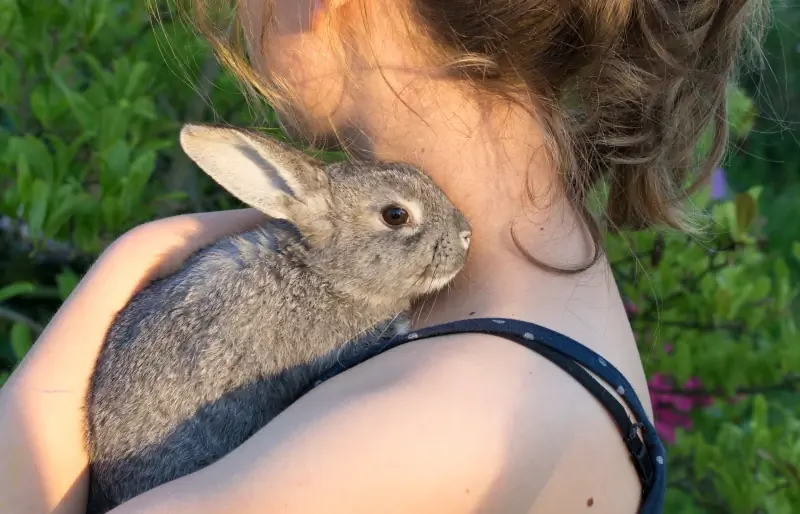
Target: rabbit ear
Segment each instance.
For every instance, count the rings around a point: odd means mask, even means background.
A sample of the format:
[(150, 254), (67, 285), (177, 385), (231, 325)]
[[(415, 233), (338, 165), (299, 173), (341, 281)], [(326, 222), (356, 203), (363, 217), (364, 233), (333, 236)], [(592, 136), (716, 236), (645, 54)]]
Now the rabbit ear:
[(305, 204), (312, 197), (322, 193), (326, 190), (327, 179), (322, 165), (302, 152), (276, 140), (238, 129), (187, 124), (180, 132), (180, 143), (186, 154), (208, 175), (238, 199), (274, 218), (290, 219), (291, 208), (298, 203)]

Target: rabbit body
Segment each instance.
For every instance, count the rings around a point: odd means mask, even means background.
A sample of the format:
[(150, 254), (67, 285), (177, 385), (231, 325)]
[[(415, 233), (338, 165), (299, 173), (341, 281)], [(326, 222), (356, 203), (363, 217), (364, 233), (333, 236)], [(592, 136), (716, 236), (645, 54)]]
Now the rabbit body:
[[(324, 167), (277, 143), (240, 131), (194, 127), (183, 135), (184, 149), (213, 177), (239, 197), (273, 217), (254, 230), (225, 238), (195, 253), (177, 273), (149, 284), (117, 315), (98, 358), (86, 403), (87, 445), (90, 457), (89, 514), (100, 514), (152, 488), (205, 467), (235, 449), (310, 388), (317, 376), (346, 350), (393, 335), (400, 325), (394, 322), (415, 298), (440, 288), (456, 275), (466, 260), (469, 224), (424, 175), (399, 165), (376, 165), (368, 169), (347, 164)], [(276, 172), (283, 184), (279, 187), (258, 180), (236, 189), (248, 176), (221, 176), (222, 170), (238, 164), (254, 174)], [(416, 221), (393, 227), (404, 211)]]
[(397, 313), (346, 298), (326, 278), (295, 264), (302, 251), (293, 233), (275, 222), (258, 230), (224, 240), (196, 254), (178, 273), (155, 283), (137, 295), (117, 317), (98, 362), (89, 400), (92, 500), (103, 506), (102, 513), (119, 503), (156, 486), (204, 467), (234, 449), (295, 400), (323, 368), (334, 361), (343, 345)]

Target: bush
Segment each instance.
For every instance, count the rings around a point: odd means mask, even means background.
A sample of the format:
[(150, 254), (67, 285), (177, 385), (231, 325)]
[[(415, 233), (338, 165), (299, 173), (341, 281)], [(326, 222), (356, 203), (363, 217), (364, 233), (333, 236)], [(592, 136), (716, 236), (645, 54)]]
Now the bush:
[(699, 241), (680, 234), (636, 233), (608, 239), (607, 245), (627, 306), (648, 376), (658, 431), (667, 442), (670, 486), (666, 512), (751, 514), (762, 512), (773, 514), (794, 512), (800, 501), (800, 397), (800, 349), (792, 304), (798, 291), (791, 282), (788, 267), (782, 258), (767, 258), (754, 231), (756, 189), (710, 206), (717, 230)]
[[(237, 203), (194, 168), (177, 147), (177, 133), (182, 122), (220, 120), (245, 126), (255, 122), (230, 76), (219, 69), (203, 43), (165, 10), (159, 14), (166, 30), (153, 31), (143, 2), (119, 0), (0, 0), (0, 287), (0, 384), (25, 354), (40, 331), (102, 249), (125, 230), (152, 218), (190, 211), (229, 208)], [(717, 188), (700, 192), (694, 200), (713, 215), (708, 230), (698, 239), (671, 232), (626, 233), (607, 237), (607, 251), (623, 292), (651, 385), (659, 430), (669, 444), (670, 485), (667, 512), (696, 513), (788, 514), (800, 501), (800, 355), (793, 303), (797, 292), (789, 269), (800, 256), (800, 246), (781, 241), (782, 253), (772, 250), (764, 236), (759, 187), (727, 197)], [(731, 89), (734, 131), (741, 139), (757, 122), (752, 101), (739, 89)], [(276, 132), (270, 116), (264, 129)]]
[[(767, 69), (762, 73), (752, 73), (742, 78), (742, 84), (753, 98), (760, 112), (757, 130), (753, 131), (747, 139), (739, 142), (733, 150), (727, 169), (732, 183), (741, 190), (758, 185), (763, 187), (762, 204), (766, 218), (765, 233), (768, 237), (768, 247), (770, 251), (789, 252), (794, 241), (800, 239), (800, 225), (796, 221), (798, 211), (797, 199), (800, 194), (800, 126), (797, 122), (800, 118), (800, 29), (800, 9), (797, 2), (782, 0), (772, 0), (772, 26), (765, 39), (763, 47), (768, 63)], [(800, 266), (792, 266), (795, 273), (800, 275)]]

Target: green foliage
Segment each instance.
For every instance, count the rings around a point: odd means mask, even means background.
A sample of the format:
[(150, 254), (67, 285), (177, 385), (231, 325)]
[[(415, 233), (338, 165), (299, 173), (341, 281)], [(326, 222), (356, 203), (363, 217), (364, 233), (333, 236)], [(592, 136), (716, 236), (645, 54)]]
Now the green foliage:
[[(252, 126), (251, 114), (231, 77), (219, 69), (203, 43), (165, 9), (159, 13), (165, 29), (153, 30), (144, 2), (121, 0), (0, 0), (0, 385), (23, 358), (46, 323), (102, 249), (127, 229), (157, 217), (192, 211), (235, 207), (236, 202), (194, 169), (177, 147), (178, 128), (185, 121), (218, 121)], [(667, 376), (675, 385), (699, 378), (701, 390), (673, 390), (651, 382), (657, 418), (663, 424), (669, 414), (659, 403), (661, 397), (704, 398), (705, 407), (690, 412), (669, 449), (670, 487), (666, 512), (694, 513), (779, 514), (794, 512), (800, 503), (800, 350), (796, 325), (797, 287), (792, 270), (800, 270), (800, 237), (789, 209), (798, 205), (785, 191), (800, 193), (798, 149), (783, 148), (780, 180), (766, 175), (774, 169), (760, 149), (778, 150), (759, 130), (763, 123), (764, 102), (750, 89), (730, 89), (732, 133), (742, 151), (733, 153), (729, 163), (741, 192), (724, 201), (710, 200), (708, 191), (700, 191), (692, 200), (709, 214), (706, 229), (694, 239), (675, 232), (630, 232), (607, 237), (607, 251), (630, 311), (648, 376)], [(788, 10), (784, 19), (800, 19), (800, 9)], [(787, 32), (780, 22), (769, 38)], [(268, 115), (266, 129), (275, 132), (274, 119)]]
[(692, 426), (688, 432), (678, 423), (678, 436), (669, 449), (670, 483), (667, 512), (708, 513), (793, 513), (800, 501), (800, 379), (800, 344), (793, 306), (798, 293), (785, 260), (765, 253), (758, 229), (758, 187), (731, 200), (707, 205), (711, 220), (705, 233), (694, 238), (678, 233), (638, 232), (609, 237), (606, 245), (623, 294), (628, 299), (630, 315), (648, 376), (666, 375), (677, 385), (700, 379), (700, 389), (668, 387), (651, 382), (657, 422), (673, 417), (674, 404), (659, 404), (661, 397), (682, 397), (684, 402), (700, 399), (709, 405), (692, 413), (684, 427)]
[[(673, 419), (680, 402), (705, 405), (677, 424), (677, 437), (669, 449), (670, 483), (666, 511), (686, 513), (793, 513), (800, 502), (800, 369), (796, 308), (798, 288), (789, 269), (800, 263), (800, 242), (792, 242), (791, 252), (776, 252), (770, 247), (762, 211), (764, 187), (757, 185), (724, 201), (710, 199), (709, 190), (697, 192), (692, 202), (708, 214), (705, 229), (694, 238), (677, 232), (633, 232), (607, 237), (607, 251), (625, 298), (648, 376), (668, 376), (672, 384), (686, 384), (699, 380), (699, 388), (664, 387), (661, 381), (651, 380), (651, 394), (658, 422)], [(756, 120), (755, 106), (741, 89), (731, 88), (729, 102), (732, 138), (748, 138)]]
[(237, 204), (194, 168), (176, 146), (179, 127), (186, 121), (224, 121), (246, 125), (251, 123), (247, 106), (231, 76), (223, 73), (202, 41), (164, 8), (158, 15), (164, 27), (155, 31), (145, 3), (116, 0), (81, 0), (74, 2), (43, 0), (0, 0), (0, 383), (22, 355), (28, 331), (34, 338), (94, 258), (114, 239), (132, 227), (157, 217), (190, 211), (231, 207)]
[[(800, 8), (796, 2), (781, 0), (771, 0), (772, 14), (770, 24), (763, 46), (766, 65), (764, 70), (756, 70), (743, 76), (742, 84), (757, 111), (752, 128), (745, 138), (736, 141), (727, 159), (726, 168), (732, 184), (739, 189), (745, 189), (758, 185), (765, 189), (759, 203), (766, 217), (764, 229), (767, 240), (767, 251), (784, 254), (791, 251), (792, 244), (800, 238), (800, 224), (796, 223), (800, 193), (800, 105), (800, 16)], [(791, 265), (794, 274), (800, 277), (800, 265)]]
[[(198, 74), (198, 70), (187, 65), (193, 55), (204, 57), (196, 38), (176, 25), (169, 40), (151, 29), (144, 3), (98, 0), (78, 2), (78, 7), (44, 0), (5, 0), (0, 26), (4, 50), (0, 68), (0, 108), (2, 112), (0, 180), (3, 184), (0, 213), (25, 221), (31, 241), (38, 245), (47, 239), (69, 240), (76, 250), (94, 255), (118, 234), (157, 215), (162, 202), (185, 197), (185, 191), (154, 187), (162, 177), (154, 177), (159, 159), (172, 160), (178, 127), (199, 105), (205, 109), (205, 98), (186, 103), (186, 78)], [(215, 95), (216, 107), (239, 107), (231, 82), (227, 82), (228, 95)], [(191, 58), (165, 64), (161, 52), (177, 46)]]
[[(792, 514), (800, 503), (800, 488), (797, 484), (800, 458), (800, 426), (796, 409), (790, 409), (759, 394), (745, 405), (736, 409), (736, 423), (728, 421), (720, 423), (719, 414), (706, 414), (701, 421), (705, 428), (689, 433), (681, 433), (671, 451), (670, 459), (673, 463), (670, 480), (675, 486), (669, 490), (666, 512), (697, 513), (714, 512), (736, 514), (748, 514), (756, 512), (766, 512), (772, 514)], [(699, 488), (712, 494), (692, 494)]]

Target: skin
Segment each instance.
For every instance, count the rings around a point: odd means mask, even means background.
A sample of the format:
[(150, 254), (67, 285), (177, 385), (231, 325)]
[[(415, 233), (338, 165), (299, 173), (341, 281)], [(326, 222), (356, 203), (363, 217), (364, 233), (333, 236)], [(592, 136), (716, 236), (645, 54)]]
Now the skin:
[[(112, 511), (116, 514), (200, 513), (468, 513), (637, 512), (640, 485), (618, 432), (606, 411), (575, 380), (535, 353), (499, 338), (475, 334), (443, 337), (398, 347), (330, 380), (294, 404), (234, 452), (205, 469), (155, 489)], [(367, 59), (345, 74), (327, 47), (326, 17), (336, 14), (358, 26), (362, 18), (354, 0), (323, 2), (280, 0), (278, 10), (281, 36), (270, 44), (270, 68), (287, 74), (309, 116), (307, 130), (361, 135), (362, 151), (383, 158), (407, 161), (424, 169), (465, 213), (473, 226), (472, 249), (468, 266), (448, 291), (418, 307), (417, 328), (468, 317), (511, 317), (539, 323), (578, 340), (621, 369), (651, 413), (645, 378), (636, 345), (607, 262), (603, 259), (585, 273), (560, 277), (531, 264), (512, 243), (508, 228), (513, 222), (519, 240), (539, 259), (557, 266), (578, 266), (591, 257), (592, 249), (574, 214), (554, 192), (555, 173), (542, 147), (542, 132), (535, 120), (516, 107), (496, 104), (487, 112), (485, 100), (422, 71), (424, 63), (397, 27), (396, 3), (376, 0), (367, 14), (372, 37), (360, 31), (357, 48), (372, 47), (384, 73), (376, 72)], [(201, 244), (254, 225), (261, 217), (252, 210), (174, 217), (135, 228), (110, 246), (60, 310), (0, 394), (0, 511), (7, 513), (82, 513), (86, 495), (86, 456), (83, 449), (81, 408), (92, 366), (113, 316), (147, 281), (169, 272)], [(260, 1), (246, 0), (252, 34), (260, 23)], [(251, 48), (256, 63), (267, 61), (254, 42)], [(526, 198), (528, 184), (538, 195), (535, 203)]]

